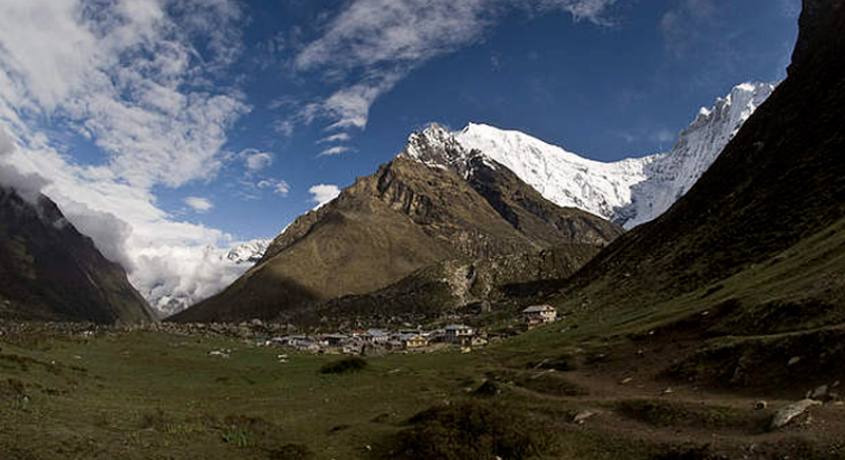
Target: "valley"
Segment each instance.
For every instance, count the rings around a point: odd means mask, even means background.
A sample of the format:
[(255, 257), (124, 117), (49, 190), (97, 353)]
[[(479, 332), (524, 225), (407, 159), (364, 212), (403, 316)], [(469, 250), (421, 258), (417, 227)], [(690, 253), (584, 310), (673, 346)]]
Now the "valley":
[[(161, 320), (129, 281), (127, 271), (72, 225), (49, 197), (10, 185), (0, 191), (0, 459), (175, 459), (601, 459), (696, 460), (845, 459), (845, 58), (845, 0), (803, 0), (799, 34), (786, 79), (778, 84), (742, 83), (709, 109), (703, 109), (669, 152), (613, 162), (588, 160), (522, 133), (474, 123), (456, 132), (434, 122), (412, 134), (400, 154), (298, 217), (271, 241), (253, 240), (231, 250), (224, 258), (246, 270), (224, 290), (183, 310), (181, 298), (166, 305), (173, 314)], [(225, 256), (210, 249), (216, 263)]]

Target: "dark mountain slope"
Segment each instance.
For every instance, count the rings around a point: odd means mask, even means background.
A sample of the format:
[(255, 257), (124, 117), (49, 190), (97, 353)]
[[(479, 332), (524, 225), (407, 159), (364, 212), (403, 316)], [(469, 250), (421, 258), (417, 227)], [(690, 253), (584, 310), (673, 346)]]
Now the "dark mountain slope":
[(0, 318), (30, 320), (88, 321), (100, 323), (151, 321), (155, 317), (146, 302), (129, 283), (122, 267), (104, 258), (90, 239), (81, 234), (65, 219), (56, 205), (46, 197), (40, 196), (36, 205), (30, 204), (10, 189), (0, 187)]
[[(842, 246), (817, 240), (835, 237), (845, 214), (845, 38), (845, 1), (807, 0), (801, 22), (801, 30), (789, 76), (748, 121), (700, 181), (662, 217), (623, 236), (594, 259), (566, 285), (558, 302), (598, 313), (620, 308), (647, 309), (667, 300), (679, 304), (683, 296), (714, 296), (694, 303), (704, 305), (726, 295), (725, 286), (745, 281), (736, 286), (736, 295), (754, 296), (756, 302), (765, 302), (770, 290), (787, 285), (786, 280), (805, 280), (783, 295), (789, 305), (816, 302), (810, 292), (821, 293), (845, 288), (841, 274), (844, 267), (834, 264), (806, 279), (807, 264), (791, 249), (812, 240), (817, 248), (827, 248), (819, 257), (835, 258)], [(843, 309), (842, 299), (825, 295), (825, 302), (835, 302), (836, 309)], [(762, 274), (760, 264), (779, 265)], [(759, 278), (747, 279), (752, 271)]]
[[(622, 232), (619, 227), (585, 212), (560, 208), (547, 201), (504, 168), (500, 169), (503, 178), (497, 181), (490, 178), (483, 194), (456, 171), (443, 165), (427, 164), (403, 153), (373, 175), (359, 179), (332, 202), (299, 218), (271, 244), (261, 262), (222, 293), (174, 316), (176, 321), (231, 321), (256, 317), (269, 318), (292, 309), (346, 295), (363, 294), (388, 286), (416, 270), (444, 260), (457, 258), (480, 259), (501, 255), (534, 252), (547, 248), (575, 243), (604, 245)], [(428, 131), (411, 137), (427, 136)]]

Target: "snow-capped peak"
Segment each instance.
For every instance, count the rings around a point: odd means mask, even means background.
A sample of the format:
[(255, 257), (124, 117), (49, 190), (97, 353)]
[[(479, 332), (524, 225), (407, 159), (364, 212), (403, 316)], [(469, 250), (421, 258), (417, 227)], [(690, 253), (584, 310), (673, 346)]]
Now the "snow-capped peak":
[(257, 239), (242, 243), (230, 249), (226, 255), (226, 259), (239, 265), (242, 264), (255, 264), (262, 258), (270, 243), (270, 240), (261, 239)]
[(433, 123), (421, 131), (412, 133), (409, 137), (405, 150), (400, 154), (434, 167), (459, 168), (465, 163), (470, 154), (463, 146), (459, 144), (452, 133), (439, 124)]
[(760, 83), (743, 83), (735, 87), (726, 97), (717, 99), (713, 107), (701, 109), (690, 126), (681, 133), (677, 143), (671, 152), (627, 159), (615, 162), (601, 162), (588, 159), (518, 131), (500, 129), (489, 125), (472, 123), (460, 131), (452, 132), (435, 123), (421, 132), (411, 135), (403, 155), (415, 159), (432, 167), (450, 168), (467, 177), (470, 158), (479, 156), (505, 166), (551, 201), (561, 206), (578, 208), (617, 222), (629, 228), (654, 219), (664, 212), (693, 185), (713, 162), (743, 124), (774, 90), (775, 85)]

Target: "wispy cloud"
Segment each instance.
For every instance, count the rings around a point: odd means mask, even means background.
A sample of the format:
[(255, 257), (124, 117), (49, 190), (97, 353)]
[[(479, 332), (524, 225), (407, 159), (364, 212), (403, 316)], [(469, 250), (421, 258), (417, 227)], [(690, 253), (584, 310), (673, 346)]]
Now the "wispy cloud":
[(389, 91), (410, 72), (431, 59), (483, 40), (487, 32), (508, 13), (517, 10), (540, 12), (555, 10), (569, 12), (574, 19), (605, 23), (605, 11), (616, 0), (355, 0), (347, 3), (325, 26), (320, 37), (305, 45), (294, 59), (294, 68), (301, 73), (315, 73), (323, 75), (331, 82), (353, 82), (336, 85), (335, 91), (318, 101), (309, 104), (282, 124), (286, 129), (298, 122), (308, 123), (318, 118), (325, 120), (329, 130), (341, 131), (362, 130), (367, 126), (371, 106), (383, 94)]
[(324, 143), (345, 142), (351, 140), (351, 134), (342, 132), (327, 136), (319, 140), (318, 143)]
[(347, 146), (336, 146), (324, 149), (318, 156), (334, 156), (343, 154), (352, 151), (352, 148)]
[(664, 13), (659, 23), (659, 27), (664, 39), (665, 46), (669, 51), (677, 56), (682, 56), (687, 53), (696, 42), (702, 39), (702, 36), (706, 35), (706, 29), (713, 24), (718, 10), (713, 0), (680, 0), (677, 4)]
[(272, 179), (266, 179), (259, 181), (255, 186), (259, 189), (268, 189), (281, 196), (285, 197), (289, 194), (290, 190), (290, 186), (287, 181), (282, 180)]

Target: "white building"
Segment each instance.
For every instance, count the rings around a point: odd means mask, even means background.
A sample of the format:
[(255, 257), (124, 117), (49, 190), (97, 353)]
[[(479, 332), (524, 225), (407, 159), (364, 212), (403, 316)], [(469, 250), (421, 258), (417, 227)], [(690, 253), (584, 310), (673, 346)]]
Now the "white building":
[(445, 329), (445, 341), (452, 343), (466, 343), (470, 341), (474, 334), (473, 328), (465, 325), (448, 325)]
[(557, 311), (552, 305), (536, 305), (534, 306), (530, 306), (522, 311), (523, 317), (526, 322), (529, 326), (550, 323), (555, 321), (557, 317)]

